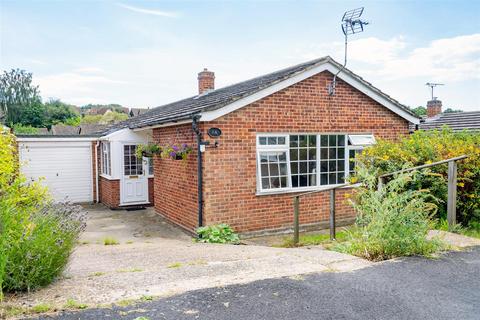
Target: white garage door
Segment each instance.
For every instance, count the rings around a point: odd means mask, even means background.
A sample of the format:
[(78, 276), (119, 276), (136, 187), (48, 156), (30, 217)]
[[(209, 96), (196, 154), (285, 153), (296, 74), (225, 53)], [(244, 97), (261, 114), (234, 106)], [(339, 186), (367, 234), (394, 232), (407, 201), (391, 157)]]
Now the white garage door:
[(47, 186), (55, 199), (59, 201), (82, 202), (89, 202), (93, 201), (92, 157), (91, 141), (48, 141), (46, 137), (45, 141), (19, 141), (19, 150), (21, 165), (21, 170), (30, 181), (41, 179), (41, 183)]

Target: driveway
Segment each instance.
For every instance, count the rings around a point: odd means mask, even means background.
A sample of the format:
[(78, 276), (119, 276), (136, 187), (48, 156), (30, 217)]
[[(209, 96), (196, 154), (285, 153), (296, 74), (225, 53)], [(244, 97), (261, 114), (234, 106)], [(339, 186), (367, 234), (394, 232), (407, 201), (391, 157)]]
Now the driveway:
[[(115, 303), (127, 299), (137, 299), (145, 295), (163, 297), (198, 289), (244, 283), (257, 280), (317, 272), (348, 271), (370, 266), (370, 262), (351, 256), (315, 248), (304, 248), (290, 249), (243, 245), (221, 245), (196, 243), (187, 235), (177, 228), (171, 225), (151, 209), (135, 211), (113, 211), (101, 206), (86, 207), (90, 214), (87, 228), (70, 260), (68, 267), (61, 278), (50, 286), (32, 293), (6, 298), (6, 303), (30, 307), (42, 303), (61, 308), (69, 298), (93, 308), (101, 304)], [(104, 245), (103, 241), (107, 237), (114, 239), (120, 244), (114, 245)]]
[[(480, 311), (480, 247), (476, 247), (467, 252), (455, 252), (444, 255), (439, 259), (409, 258), (376, 264), (372, 267), (347, 273), (320, 273), (293, 278), (270, 279), (245, 284), (194, 291), (174, 297), (156, 300), (123, 308), (117, 307), (110, 309), (93, 309), (76, 313), (63, 313), (53, 318), (62, 320), (85, 319), (134, 319), (140, 316), (150, 320), (159, 319), (213, 319), (217, 320), (228, 319), (300, 319), (304, 320), (333, 319), (436, 319), (479, 319)], [(51, 317), (41, 317), (41, 319), (51, 319)]]

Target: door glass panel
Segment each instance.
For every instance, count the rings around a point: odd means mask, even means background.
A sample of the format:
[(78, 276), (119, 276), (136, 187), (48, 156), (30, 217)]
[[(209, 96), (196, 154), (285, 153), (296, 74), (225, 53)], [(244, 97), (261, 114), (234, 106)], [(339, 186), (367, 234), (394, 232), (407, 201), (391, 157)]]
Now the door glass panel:
[(142, 159), (137, 158), (135, 154), (136, 149), (136, 145), (124, 145), (124, 175), (142, 175), (143, 173), (143, 166)]

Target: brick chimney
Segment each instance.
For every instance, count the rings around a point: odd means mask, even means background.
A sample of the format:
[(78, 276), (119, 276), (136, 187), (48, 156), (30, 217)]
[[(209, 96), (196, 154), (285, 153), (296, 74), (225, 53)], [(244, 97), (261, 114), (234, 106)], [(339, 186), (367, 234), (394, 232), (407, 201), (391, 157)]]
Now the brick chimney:
[(214, 78), (215, 80), (214, 72), (210, 71), (207, 70), (207, 68), (203, 68), (205, 69), (199, 73), (198, 74), (198, 86), (199, 94), (205, 93), (205, 92), (209, 91), (214, 90), (215, 86), (214, 85)]
[(442, 102), (439, 100), (435, 99), (427, 102), (427, 118), (431, 118), (436, 116), (442, 112)]

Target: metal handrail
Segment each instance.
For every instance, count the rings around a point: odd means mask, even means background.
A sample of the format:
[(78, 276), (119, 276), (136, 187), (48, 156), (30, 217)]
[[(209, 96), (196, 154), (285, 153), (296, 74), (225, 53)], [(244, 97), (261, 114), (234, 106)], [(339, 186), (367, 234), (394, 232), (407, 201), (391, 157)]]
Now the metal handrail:
[[(456, 200), (457, 168), (456, 162), (467, 158), (469, 157), (465, 155), (460, 156), (443, 160), (410, 168), (400, 170), (384, 174), (378, 177), (378, 189), (382, 188), (384, 179), (387, 177), (397, 174), (418, 170), (431, 167), (442, 164), (448, 163), (448, 192), (447, 215), (448, 222), (452, 225), (456, 223)], [(301, 196), (303, 196), (326, 191), (330, 191), (330, 214), (329, 218), (330, 236), (330, 240), (335, 240), (336, 235), (335, 218), (335, 189), (359, 185), (360, 183), (353, 184), (345, 183), (343, 184), (337, 185), (320, 189), (297, 194), (293, 197), (294, 201), (294, 245), (297, 245), (299, 241), (299, 201)]]

